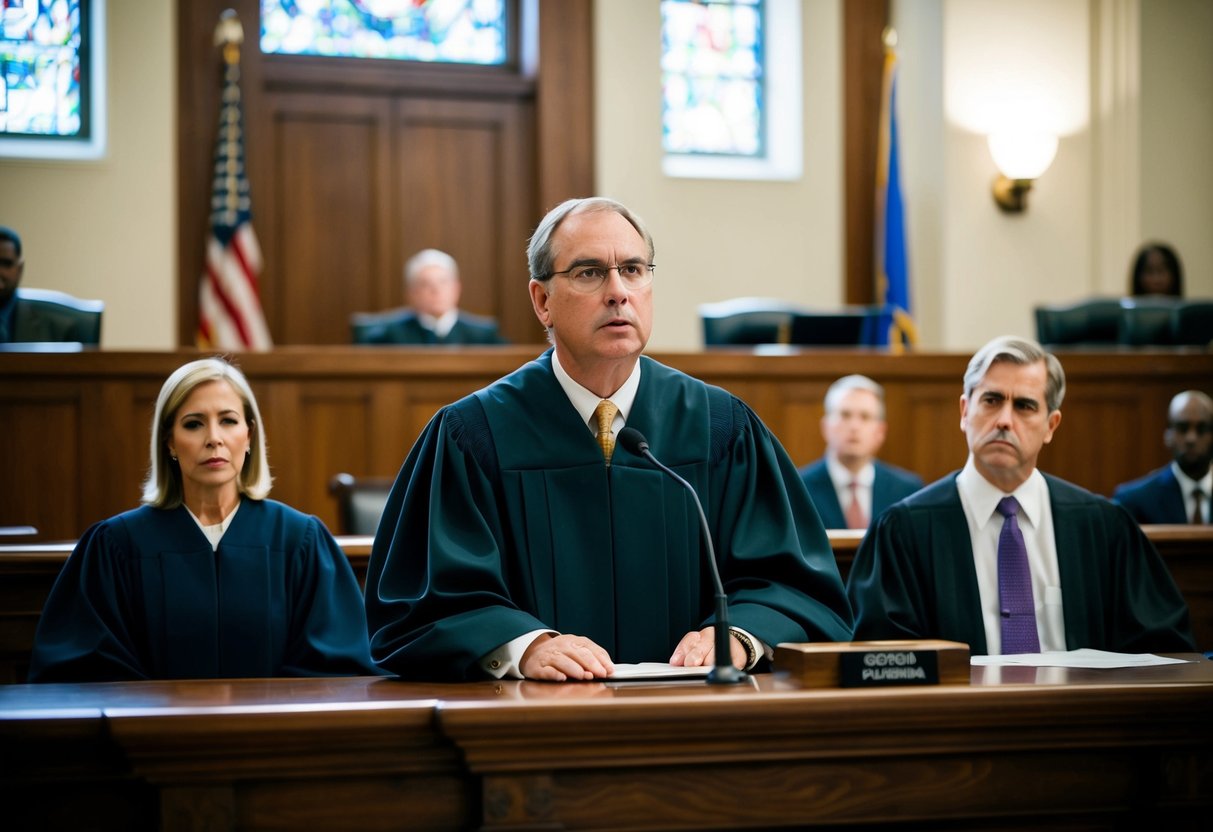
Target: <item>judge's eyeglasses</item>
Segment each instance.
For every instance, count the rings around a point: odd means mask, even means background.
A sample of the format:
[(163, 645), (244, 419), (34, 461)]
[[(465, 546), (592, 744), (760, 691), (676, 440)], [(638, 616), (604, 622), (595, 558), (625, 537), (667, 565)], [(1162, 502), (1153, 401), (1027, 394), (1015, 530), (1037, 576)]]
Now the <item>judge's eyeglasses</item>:
[(592, 293), (597, 291), (606, 283), (611, 271), (617, 271), (625, 287), (629, 290), (641, 289), (651, 284), (653, 279), (655, 264), (636, 261), (613, 265), (602, 263), (582, 263), (565, 270), (551, 273), (549, 277), (562, 276), (567, 278), (571, 287), (576, 291), (583, 293)]

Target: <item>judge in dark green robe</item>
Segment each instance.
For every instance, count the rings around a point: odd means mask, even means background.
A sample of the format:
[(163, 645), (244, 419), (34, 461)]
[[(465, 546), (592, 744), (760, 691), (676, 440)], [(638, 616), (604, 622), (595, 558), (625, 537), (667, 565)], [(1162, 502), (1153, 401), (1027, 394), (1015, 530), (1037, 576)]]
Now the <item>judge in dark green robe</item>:
[(359, 588), (348, 561), (321, 521), (267, 498), (271, 484), (263, 429), (255, 398), (243, 374), (223, 359), (209, 358), (184, 364), (166, 379), (156, 403), (150, 448), (150, 471), (143, 489), (143, 506), (96, 524), (83, 535), (55, 583), (39, 621), (31, 663), (31, 682), (377, 674), (370, 657)]
[[(439, 412), (417, 441), (397, 477), (375, 540), (367, 580), (366, 605), (373, 655), (382, 668), (406, 678), (448, 680), (484, 678), (498, 667), (485, 659), (511, 641), (539, 632), (572, 639), (567, 652), (583, 665), (570, 672), (557, 656), (550, 667), (528, 673), (522, 664), (514, 675), (557, 680), (609, 676), (611, 662), (711, 663), (709, 653), (684, 649), (712, 620), (713, 591), (695, 506), (684, 489), (643, 459), (616, 447), (609, 461), (555, 371), (557, 364), (587, 396), (607, 398), (636, 383), (625, 422), (645, 435), (654, 455), (690, 482), (703, 501), (729, 606), (730, 624), (770, 647), (784, 641), (845, 640), (850, 637), (850, 613), (827, 537), (793, 464), (759, 418), (735, 397), (637, 354), (647, 340), (652, 242), (632, 214), (606, 199), (567, 202), (544, 219), (531, 242), (533, 254), (548, 234), (556, 266), (581, 265), (567, 276), (583, 285), (556, 284), (557, 268), (532, 255), (532, 299), (556, 347), (512, 374)], [(578, 650), (596, 650), (597, 659), (575, 657)]]
[[(1035, 469), (1038, 456), (1060, 425), (1066, 377), (1059, 361), (1032, 340), (1004, 336), (991, 340), (973, 356), (966, 372), (959, 414), (971, 455), (964, 469), (893, 505), (865, 536), (848, 575), (848, 593), (855, 615), (855, 638), (861, 640), (939, 638), (967, 643), (974, 655), (1090, 648), (1124, 652), (1194, 651), (1187, 607), (1158, 554), (1129, 515), (1111, 502)], [(1002, 596), (1016, 591), (1002, 585), (1004, 573), (1013, 572), (1016, 528), (1025, 556), (1019, 563), (1028, 585), (1037, 644), (1025, 650), (1024, 633), (1006, 629), (1014, 615), (1025, 615)], [(1011, 497), (1018, 503), (1005, 520), (1001, 507)], [(1008, 632), (1017, 639), (1009, 651), (1001, 648)]]
[[(890, 508), (861, 544), (848, 577), (848, 590), (855, 613), (856, 640), (939, 638), (967, 643), (975, 656), (988, 653), (970, 534), (953, 473)], [(1159, 555), (1131, 517), (1118, 505), (1055, 477), (1045, 474), (1052, 514), (1063, 602), (1066, 649), (1091, 648), (1119, 652), (1195, 652), (1186, 604)]]
[(322, 522), (274, 500), (243, 500), (215, 550), (184, 506), (166, 510), (143, 506), (96, 524), (83, 535), (54, 585), (40, 618), (30, 669), (30, 682), (342, 675), (370, 675), (378, 672), (371, 663), (363, 619), (361, 593), (348, 560)]

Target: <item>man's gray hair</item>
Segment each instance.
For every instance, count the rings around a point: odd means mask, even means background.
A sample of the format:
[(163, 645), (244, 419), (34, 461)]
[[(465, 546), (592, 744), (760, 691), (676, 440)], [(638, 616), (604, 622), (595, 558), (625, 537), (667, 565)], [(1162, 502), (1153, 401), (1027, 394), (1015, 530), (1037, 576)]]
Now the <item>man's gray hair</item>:
[(608, 212), (618, 213), (636, 229), (647, 245), (649, 263), (653, 262), (655, 254), (654, 242), (642, 219), (624, 205), (612, 199), (604, 197), (591, 197), (567, 200), (548, 212), (540, 222), (529, 241), (527, 250), (528, 264), (531, 279), (542, 282), (549, 280), (554, 269), (555, 254), (552, 250), (552, 238), (560, 225), (567, 217), (575, 213)]
[(828, 388), (824, 400), (824, 408), (826, 415), (835, 412), (840, 405), (842, 397), (854, 390), (861, 390), (873, 393), (878, 400), (878, 417), (883, 422), (886, 417), (884, 388), (878, 383), (866, 376), (858, 374), (851, 374), (838, 379)]
[(969, 362), (964, 378), (964, 394), (967, 399), (995, 363), (1004, 361), (1020, 365), (1030, 365), (1044, 361), (1047, 372), (1045, 399), (1048, 412), (1052, 413), (1060, 409), (1066, 391), (1065, 375), (1059, 360), (1034, 340), (1012, 336), (1000, 336), (990, 341), (977, 351)]
[(412, 285), (421, 269), (431, 266), (440, 266), (447, 270), (458, 280), (459, 274), (457, 262), (451, 255), (438, 249), (428, 248), (420, 251), (413, 255), (406, 263), (404, 269), (404, 274), (406, 285)]

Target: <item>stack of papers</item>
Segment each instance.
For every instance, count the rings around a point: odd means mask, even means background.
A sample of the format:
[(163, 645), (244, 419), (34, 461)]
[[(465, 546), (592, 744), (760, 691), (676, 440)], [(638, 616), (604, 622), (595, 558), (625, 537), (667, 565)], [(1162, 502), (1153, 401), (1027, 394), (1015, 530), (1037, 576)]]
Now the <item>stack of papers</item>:
[(643, 681), (665, 679), (681, 679), (701, 677), (706, 677), (713, 668), (709, 666), (686, 667), (657, 662), (646, 662), (637, 664), (617, 663), (613, 674), (606, 679), (610, 681)]
[(1159, 656), (1152, 654), (1133, 654), (1117, 653), (1091, 649), (1024, 654), (985, 656), (971, 656), (971, 664), (975, 666), (1017, 665), (1022, 666), (1084, 668), (1116, 668), (1145, 667), (1185, 663), (1186, 660)]

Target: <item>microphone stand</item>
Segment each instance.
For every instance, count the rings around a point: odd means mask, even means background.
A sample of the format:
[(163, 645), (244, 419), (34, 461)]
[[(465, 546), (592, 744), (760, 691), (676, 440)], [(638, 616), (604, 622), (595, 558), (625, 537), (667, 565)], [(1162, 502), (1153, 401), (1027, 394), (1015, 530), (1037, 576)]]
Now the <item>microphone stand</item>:
[(731, 663), (731, 640), (728, 621), (727, 599), (720, 576), (709, 526), (699, 497), (689, 482), (655, 458), (643, 436), (637, 430), (624, 427), (618, 437), (628, 450), (646, 459), (664, 473), (671, 477), (689, 491), (698, 513), (701, 529), (706, 545), (709, 564), (715, 591), (715, 616), (714, 633), (715, 665), (707, 677), (708, 684), (725, 685), (745, 682), (749, 676)]

